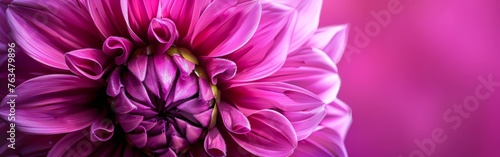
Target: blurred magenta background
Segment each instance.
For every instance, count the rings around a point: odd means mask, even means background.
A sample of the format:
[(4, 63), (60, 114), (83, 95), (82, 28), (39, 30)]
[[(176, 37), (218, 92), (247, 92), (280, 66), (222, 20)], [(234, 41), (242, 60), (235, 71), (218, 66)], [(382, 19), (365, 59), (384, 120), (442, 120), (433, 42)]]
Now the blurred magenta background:
[[(393, 14), (386, 27), (381, 26), (380, 33), (370, 38), (368, 46), (359, 49), (357, 53), (351, 50), (346, 51), (339, 65), (340, 74), (343, 82), (339, 97), (349, 104), (353, 111), (353, 123), (346, 139), (346, 146), (351, 157), (408, 157), (413, 150), (418, 152), (419, 148), (414, 141), (432, 138), (432, 131), (437, 128), (442, 128), (447, 137), (444, 143), (436, 144), (435, 149), (428, 155), (435, 157), (500, 157), (500, 86), (488, 99), (481, 101), (478, 110), (470, 112), (470, 117), (463, 118), (461, 126), (455, 130), (451, 129), (454, 123), (444, 122), (443, 116), (447, 110), (452, 109), (454, 104), (462, 104), (466, 96), (474, 95), (475, 87), (481, 84), (478, 78), (493, 75), (493, 80), (500, 81), (500, 0), (399, 0), (402, 10), (399, 14)], [(354, 31), (356, 27), (365, 31), (365, 25), (371, 21), (376, 21), (369, 11), (387, 10), (389, 2), (394, 0), (324, 0), (320, 26), (346, 23), (350, 24), (348, 45), (362, 47), (354, 41), (359, 32)]]

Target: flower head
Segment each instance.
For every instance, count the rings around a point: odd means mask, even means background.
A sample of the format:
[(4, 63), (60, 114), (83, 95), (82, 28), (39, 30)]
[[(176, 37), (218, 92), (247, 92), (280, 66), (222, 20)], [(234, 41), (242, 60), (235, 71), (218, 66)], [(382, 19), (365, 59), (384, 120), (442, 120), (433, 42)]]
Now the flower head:
[[(321, 0), (154, 0), (150, 1), (134, 0), (95, 0), (61, 1), (49, 0), (39, 4), (34, 0), (14, 0), (6, 7), (2, 3), (2, 14), (9, 26), (2, 26), (2, 35), (12, 30), (12, 38), (22, 49), (23, 53), (40, 64), (40, 72), (19, 76), (23, 81), (16, 89), (18, 99), (16, 127), (24, 134), (19, 140), (24, 147), (16, 150), (18, 155), (79, 156), (265, 156), (348, 156), (342, 143), (350, 123), (350, 109), (336, 97), (340, 84), (336, 66), (344, 48), (347, 29), (345, 25), (317, 29)], [(0, 118), (7, 119), (10, 107), (4, 104), (11, 99), (6, 95), (0, 107)], [(29, 137), (43, 137), (49, 144), (43, 142), (27, 143)], [(10, 152), (0, 152), (4, 156)]]

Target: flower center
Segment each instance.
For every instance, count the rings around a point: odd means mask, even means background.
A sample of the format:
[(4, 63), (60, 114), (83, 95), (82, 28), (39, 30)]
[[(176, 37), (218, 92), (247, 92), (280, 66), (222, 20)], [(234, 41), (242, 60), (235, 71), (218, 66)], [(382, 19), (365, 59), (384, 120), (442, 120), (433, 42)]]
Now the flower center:
[(216, 86), (210, 82), (204, 70), (200, 65), (196, 57), (188, 50), (184, 48), (171, 46), (166, 52), (156, 53), (153, 47), (149, 46), (135, 51), (125, 65), (117, 66), (108, 78), (108, 93), (115, 93), (110, 95), (111, 105), (116, 115), (116, 121), (126, 134), (130, 144), (143, 150), (150, 155), (164, 154), (170, 151), (180, 154), (184, 153), (188, 150), (190, 145), (197, 143), (206, 131), (215, 125), (217, 113), (216, 103), (220, 100), (220, 94)]

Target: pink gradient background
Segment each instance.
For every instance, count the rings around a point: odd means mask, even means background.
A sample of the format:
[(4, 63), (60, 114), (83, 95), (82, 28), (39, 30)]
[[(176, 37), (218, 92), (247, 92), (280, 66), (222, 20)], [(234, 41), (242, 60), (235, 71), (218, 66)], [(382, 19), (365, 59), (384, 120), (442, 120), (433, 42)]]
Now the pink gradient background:
[[(353, 123), (346, 139), (346, 146), (351, 157), (408, 157), (410, 152), (418, 148), (413, 140), (431, 138), (432, 129), (443, 128), (448, 138), (444, 143), (436, 145), (436, 151), (429, 156), (440, 157), (500, 157), (500, 151), (500, 96), (500, 87), (489, 99), (480, 102), (478, 111), (471, 112), (471, 116), (463, 121), (462, 125), (456, 130), (451, 129), (452, 123), (444, 122), (442, 118), (446, 110), (451, 109), (454, 103), (462, 103), (467, 95), (473, 95), (475, 87), (480, 84), (478, 77), (493, 74), (493, 79), (500, 82), (500, 67), (498, 63), (500, 58), (500, 0), (400, 0), (403, 11), (393, 16), (388, 26), (382, 29), (380, 34), (372, 38), (371, 43), (358, 54), (350, 54), (351, 62), (347, 61), (347, 53), (341, 61), (339, 67), (343, 83), (339, 97), (349, 104), (353, 111)], [(325, 0), (322, 12), (321, 26), (336, 24), (349, 23), (351, 28), (348, 44), (355, 45), (352, 38), (357, 34), (352, 30), (356, 27), (364, 29), (366, 23), (374, 20), (370, 13), (371, 10), (378, 11), (387, 8), (388, 0)]]

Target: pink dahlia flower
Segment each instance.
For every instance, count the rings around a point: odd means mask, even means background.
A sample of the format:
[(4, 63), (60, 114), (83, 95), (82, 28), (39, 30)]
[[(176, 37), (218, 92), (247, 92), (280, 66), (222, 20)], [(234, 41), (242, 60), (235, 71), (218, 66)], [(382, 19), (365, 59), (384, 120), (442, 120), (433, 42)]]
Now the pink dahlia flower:
[[(349, 107), (336, 98), (340, 83), (336, 65), (344, 48), (347, 29), (345, 25), (317, 29), (322, 1), (317, 0), (73, 0), (15, 0), (2, 3), (1, 21), (2, 31), (2, 52), (7, 42), (13, 42), (18, 45), (17, 72), (18, 84), (16, 88), (15, 127), (18, 131), (15, 150), (8, 149), (5, 145), (0, 148), (0, 156), (10, 155), (33, 156), (257, 156), (347, 156), (343, 141), (351, 120)], [(6, 123), (12, 107), (6, 104), (13, 97), (2, 92), (5, 97), (0, 106), (0, 116)], [(8, 130), (8, 124), (1, 124), (0, 128)], [(5, 57), (1, 63), (6, 64)]]

